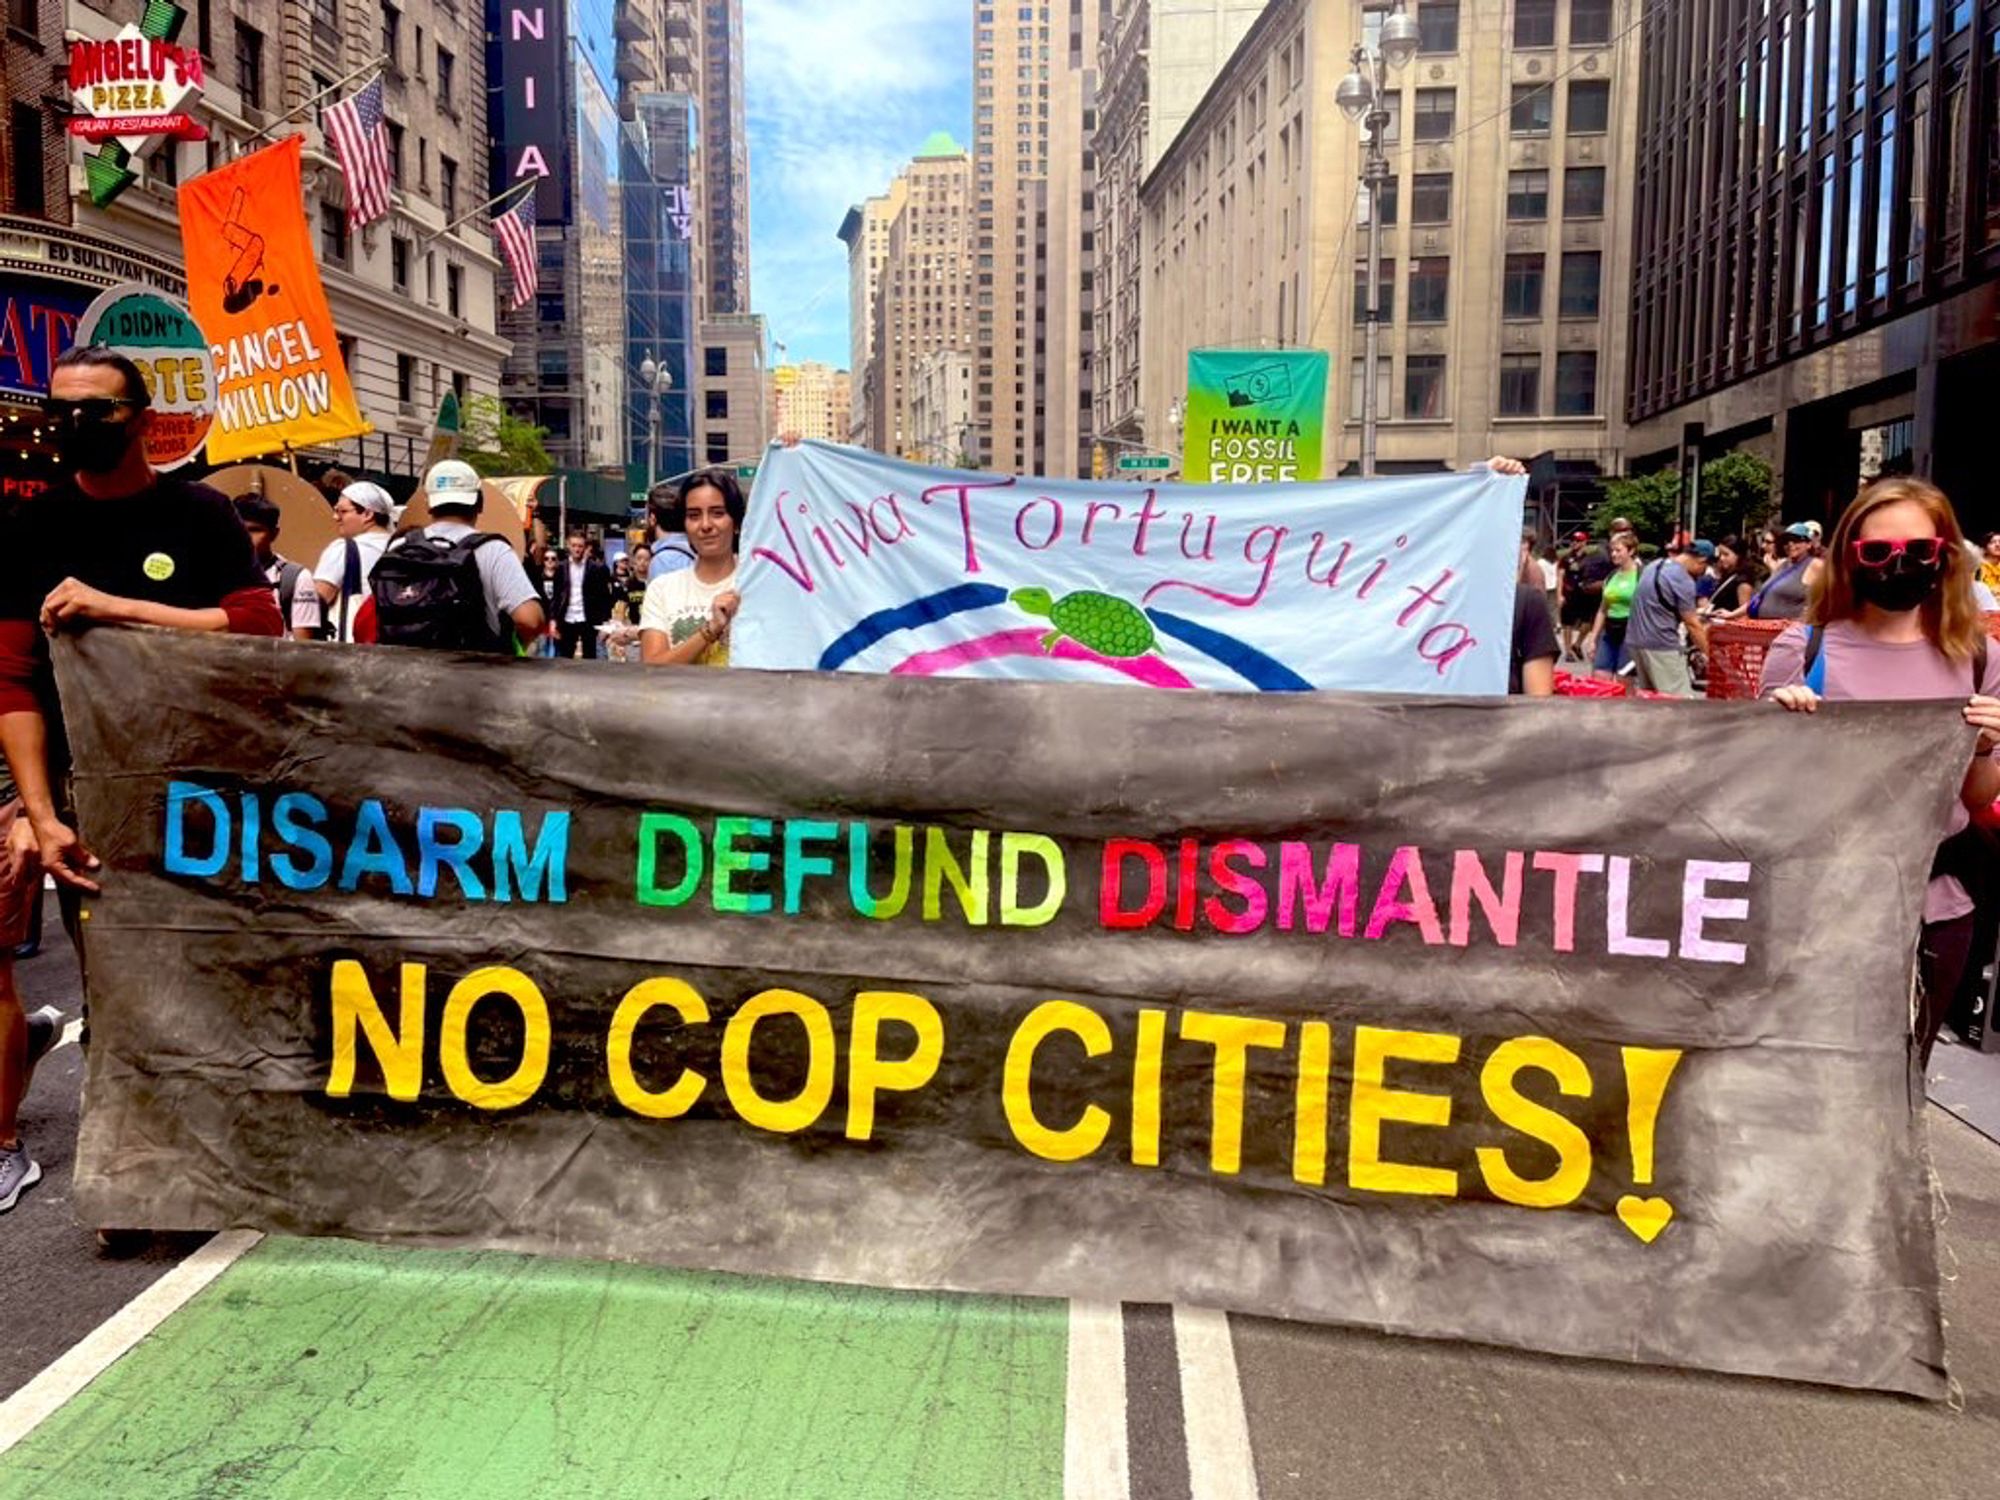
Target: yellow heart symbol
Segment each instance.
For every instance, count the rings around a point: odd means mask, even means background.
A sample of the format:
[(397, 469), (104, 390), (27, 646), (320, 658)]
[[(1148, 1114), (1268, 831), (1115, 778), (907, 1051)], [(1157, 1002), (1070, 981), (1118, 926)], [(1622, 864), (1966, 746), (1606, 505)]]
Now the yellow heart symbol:
[(1630, 1232), (1644, 1243), (1651, 1244), (1664, 1229), (1674, 1216), (1672, 1205), (1663, 1198), (1626, 1195), (1619, 1198), (1616, 1208), (1618, 1216)]

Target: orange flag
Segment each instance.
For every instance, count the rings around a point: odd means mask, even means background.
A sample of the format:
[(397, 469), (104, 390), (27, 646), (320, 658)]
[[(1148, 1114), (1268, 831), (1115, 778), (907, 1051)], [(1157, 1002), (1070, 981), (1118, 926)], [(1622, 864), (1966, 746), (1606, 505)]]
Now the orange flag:
[(207, 461), (217, 464), (353, 437), (373, 430), (360, 414), (341, 356), (303, 209), (301, 169), (302, 137), (293, 136), (186, 182), (178, 192), (191, 313), (213, 346), (217, 385), (215, 421), (208, 440)]

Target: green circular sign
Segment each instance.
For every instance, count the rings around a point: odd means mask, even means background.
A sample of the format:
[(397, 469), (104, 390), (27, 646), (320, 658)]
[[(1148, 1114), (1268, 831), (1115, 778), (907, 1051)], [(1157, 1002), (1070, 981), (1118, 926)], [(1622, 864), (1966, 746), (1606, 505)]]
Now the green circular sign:
[(101, 293), (84, 312), (76, 328), (75, 343), (109, 348), (132, 360), (144, 375), (151, 397), (153, 416), (145, 447), (148, 460), (156, 469), (171, 469), (188, 462), (203, 445), (214, 417), (216, 384), (212, 348), (185, 306), (166, 294), (137, 283), (123, 283)]

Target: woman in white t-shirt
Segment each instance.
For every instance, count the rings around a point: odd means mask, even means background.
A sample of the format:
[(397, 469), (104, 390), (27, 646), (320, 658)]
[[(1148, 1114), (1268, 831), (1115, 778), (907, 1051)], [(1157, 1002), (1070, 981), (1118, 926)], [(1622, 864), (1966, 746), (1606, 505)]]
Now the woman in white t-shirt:
[(640, 618), (641, 661), (649, 665), (683, 665), (728, 666), (728, 629), (740, 603), (736, 589), (737, 547), (746, 501), (734, 476), (720, 469), (694, 474), (683, 482), (666, 529), (684, 533), (695, 554), (694, 566), (656, 576), (646, 586)]

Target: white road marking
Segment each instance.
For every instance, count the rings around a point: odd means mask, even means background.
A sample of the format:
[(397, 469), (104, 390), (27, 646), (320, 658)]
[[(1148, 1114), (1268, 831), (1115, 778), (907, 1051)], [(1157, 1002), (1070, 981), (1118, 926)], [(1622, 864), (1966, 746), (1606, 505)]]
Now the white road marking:
[(223, 1231), (166, 1273), (0, 1405), (0, 1456), (6, 1453), (88, 1385), (263, 1238), (257, 1231)]
[(1123, 1314), (1120, 1305), (1071, 1301), (1068, 1332), (1064, 1473), (1064, 1500), (1128, 1500), (1130, 1486), (1128, 1453)]
[(1259, 1494), (1231, 1333), (1225, 1312), (1175, 1306), (1173, 1312), (1192, 1500), (1256, 1500)]

